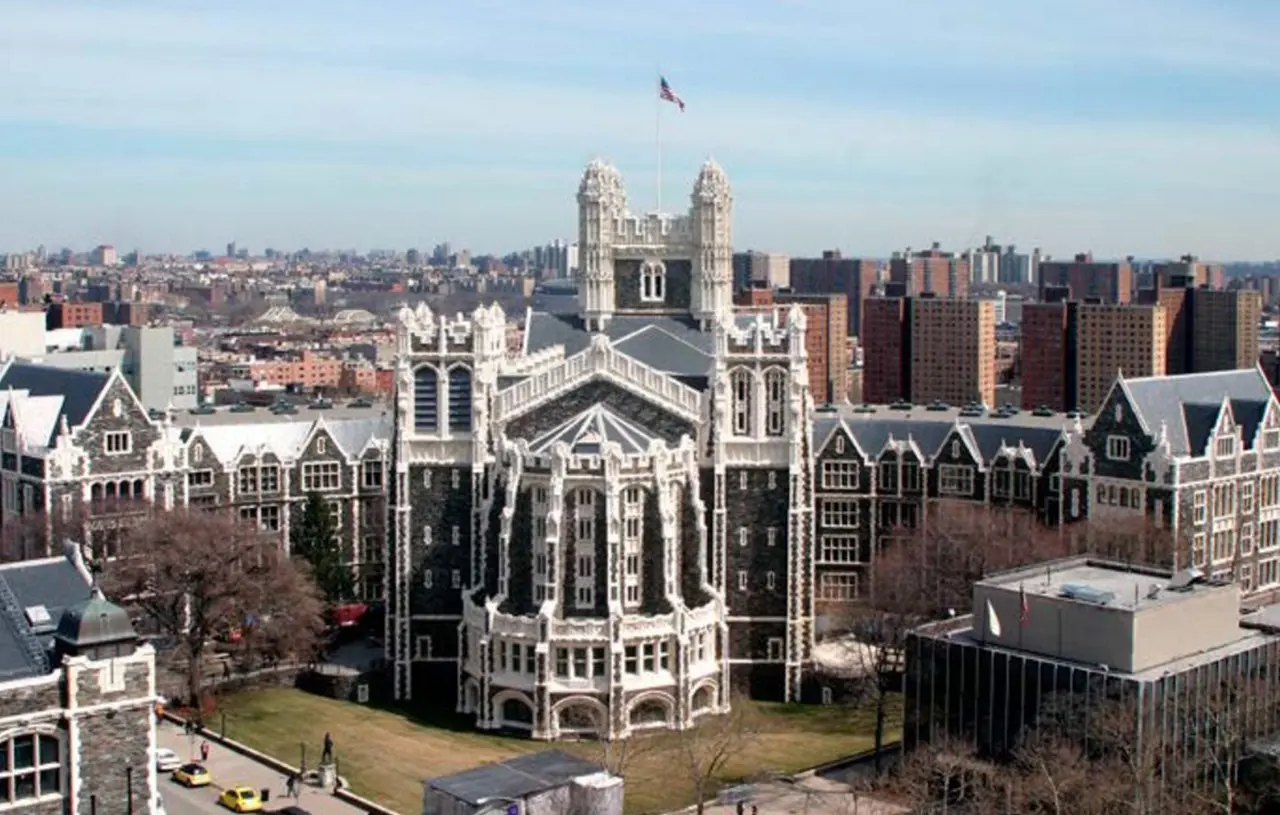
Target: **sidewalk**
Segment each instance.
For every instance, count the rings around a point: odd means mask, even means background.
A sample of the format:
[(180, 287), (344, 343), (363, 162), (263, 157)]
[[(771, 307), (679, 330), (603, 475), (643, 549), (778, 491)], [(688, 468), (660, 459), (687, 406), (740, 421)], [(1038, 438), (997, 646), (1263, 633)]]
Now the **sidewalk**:
[[(223, 789), (233, 786), (249, 786), (260, 790), (265, 788), (270, 790), (270, 798), (264, 806), (268, 813), (290, 805), (299, 806), (313, 815), (363, 815), (364, 811), (335, 797), (325, 790), (301, 784), (300, 798), (296, 800), (285, 797), (286, 780), (283, 774), (210, 739), (211, 751), (209, 760), (205, 765), (212, 776), (215, 790), (209, 792), (210, 801), (214, 801)], [(180, 727), (166, 720), (157, 723), (157, 746), (172, 749), (181, 759), (198, 758), (201, 739), (197, 736), (193, 742), (185, 735)]]

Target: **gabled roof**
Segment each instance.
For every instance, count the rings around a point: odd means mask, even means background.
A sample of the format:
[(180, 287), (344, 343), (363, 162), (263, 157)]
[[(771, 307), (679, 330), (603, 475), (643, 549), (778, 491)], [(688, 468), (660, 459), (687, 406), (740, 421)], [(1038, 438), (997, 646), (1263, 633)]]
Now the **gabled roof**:
[[(712, 363), (713, 339), (711, 333), (701, 332), (693, 319), (667, 315), (616, 315), (607, 322), (603, 333), (617, 346), (619, 351), (659, 371), (681, 377), (707, 377)], [(526, 319), (525, 352), (531, 354), (559, 345), (564, 347), (566, 358), (588, 348), (591, 336), (578, 316), (531, 311)]]
[(64, 610), (86, 600), (90, 595), (90, 587), (85, 577), (68, 558), (59, 557), (0, 565), (0, 682), (42, 675), (51, 670), (47, 651), (52, 647), (52, 636)]
[(958, 408), (935, 410), (923, 405), (900, 410), (884, 406), (868, 407), (843, 407), (838, 410), (818, 411), (814, 418), (814, 438), (820, 452), (827, 445), (836, 429), (843, 427), (866, 457), (878, 458), (890, 441), (912, 442), (928, 460), (936, 457), (949, 437), (956, 432), (976, 452), (983, 465), (990, 465), (1004, 447), (1016, 448), (1021, 444), (1030, 451), (1038, 467), (1044, 464), (1070, 421), (1064, 414), (1040, 415), (1024, 411), (1008, 416), (986, 413), (967, 416)]
[[(44, 447), (50, 445), (60, 419), (64, 417), (69, 427), (74, 428), (84, 423), (103, 394), (111, 380), (111, 375), (67, 369), (14, 360), (7, 363), (0, 375), (0, 390), (24, 391), (32, 396), (61, 398), (51, 424), (46, 415), (37, 423), (48, 424), (53, 428), (41, 443)], [(47, 400), (41, 404), (44, 411), (52, 409), (53, 401)]]
[(619, 415), (605, 405), (595, 404), (536, 440), (530, 446), (531, 453), (547, 454), (555, 444), (563, 442), (575, 453), (586, 455), (598, 455), (602, 444), (609, 442), (618, 444), (625, 455), (642, 455), (647, 453), (650, 442), (657, 438), (645, 428)]
[(1174, 455), (1203, 455), (1213, 429), (1217, 424), (1225, 399), (1238, 425), (1245, 445), (1251, 445), (1273, 393), (1264, 375), (1256, 368), (1121, 380), (1135, 410), (1153, 435), (1159, 434), (1163, 425), (1166, 429), (1171, 451)]
[(392, 434), (391, 417), (387, 414), (355, 418), (334, 418), (291, 420), (263, 415), (245, 414), (243, 422), (227, 422), (208, 425), (198, 424), (183, 431), (183, 440), (189, 445), (197, 436), (203, 439), (215, 457), (225, 466), (232, 466), (246, 453), (270, 452), (286, 462), (298, 458), (317, 430), (321, 428), (328, 432), (341, 454), (347, 458), (358, 458), (370, 443), (379, 439), (391, 440)]

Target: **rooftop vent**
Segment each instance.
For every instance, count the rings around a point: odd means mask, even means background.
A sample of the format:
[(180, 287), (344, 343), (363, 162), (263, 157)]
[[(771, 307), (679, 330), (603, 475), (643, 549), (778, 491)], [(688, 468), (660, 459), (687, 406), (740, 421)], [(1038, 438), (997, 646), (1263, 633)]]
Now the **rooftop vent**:
[(815, 408), (815, 412), (822, 413), (834, 413), (838, 411), (835, 405), (828, 404), (824, 404)]
[(946, 403), (939, 400), (936, 400), (929, 404), (926, 409), (932, 412), (936, 412), (949, 410), (950, 406)]
[(964, 417), (980, 417), (984, 415), (985, 411), (980, 408), (965, 407), (959, 412), (959, 416)]
[(230, 408), (230, 412), (235, 413), (251, 413), (256, 410), (255, 406), (244, 403), (237, 403)]
[(913, 407), (912, 403), (903, 401), (893, 402), (889, 407), (890, 410), (901, 411), (908, 411)]
[(875, 413), (876, 409), (873, 405), (867, 404), (861, 404), (854, 408), (854, 413), (861, 414), (866, 414)]
[(1059, 595), (1068, 599), (1100, 605), (1108, 605), (1116, 599), (1114, 593), (1102, 590), (1083, 584), (1064, 584), (1061, 588)]
[(369, 409), (373, 407), (373, 403), (372, 400), (362, 398), (358, 398), (348, 403), (347, 407), (357, 409)]
[(1170, 580), (1168, 586), (1169, 590), (1182, 591), (1188, 591), (1197, 583), (1202, 582), (1205, 578), (1204, 573), (1193, 567), (1177, 571)]
[(1150, 584), (1147, 594), (1147, 600), (1154, 600), (1158, 599), (1161, 592), (1161, 587), (1157, 584)]
[(1033, 410), (1033, 415), (1039, 417), (1051, 417), (1054, 415), (1054, 411), (1047, 406), (1041, 405)]

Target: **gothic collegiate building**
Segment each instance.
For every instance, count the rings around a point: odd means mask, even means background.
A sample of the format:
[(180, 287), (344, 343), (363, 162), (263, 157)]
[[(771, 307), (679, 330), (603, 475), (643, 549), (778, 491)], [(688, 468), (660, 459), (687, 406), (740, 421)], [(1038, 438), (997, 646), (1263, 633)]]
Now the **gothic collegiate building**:
[(727, 710), (733, 689), (764, 698), (798, 699), (813, 640), (812, 462), (803, 315), (735, 317), (731, 309), (731, 194), (725, 174), (713, 161), (701, 167), (686, 215), (631, 213), (620, 173), (598, 160), (587, 167), (578, 190), (580, 267), (576, 314), (528, 313), (521, 355), (507, 355), (503, 314), (495, 308), (449, 319), (422, 306), (400, 312), (391, 520), (394, 532), (387, 571), (388, 645), (397, 699), (451, 699), (483, 729), (514, 728), (541, 739), (586, 732), (619, 737), (644, 728), (687, 728), (701, 715)]

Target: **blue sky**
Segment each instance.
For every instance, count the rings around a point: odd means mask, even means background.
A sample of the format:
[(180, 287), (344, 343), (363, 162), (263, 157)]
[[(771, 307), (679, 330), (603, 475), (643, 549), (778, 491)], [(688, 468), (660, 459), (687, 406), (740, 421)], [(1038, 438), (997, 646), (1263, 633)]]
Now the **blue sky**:
[(1280, 257), (1280, 61), (1274, 43), (1280, 12), (1275, 0), (914, 0), (902, 4), (856, 0), (595, 0), (342, 1), (336, 0), (112, 0), (0, 2), (0, 250), (113, 242), (123, 250), (184, 251), (238, 240), (242, 246), (426, 248), (442, 239), (488, 252), (518, 248), (576, 232), (574, 194), (583, 164), (600, 154), (623, 170), (633, 209), (656, 204), (655, 88), (659, 68), (689, 104), (686, 112), (662, 108), (663, 204), (683, 208), (699, 164), (710, 154), (726, 167), (735, 192), (735, 245), (799, 255), (837, 246), (849, 254), (879, 254), (936, 240), (951, 248), (979, 243), (985, 234), (1055, 253), (1170, 255), (1189, 251), (1218, 259)]

